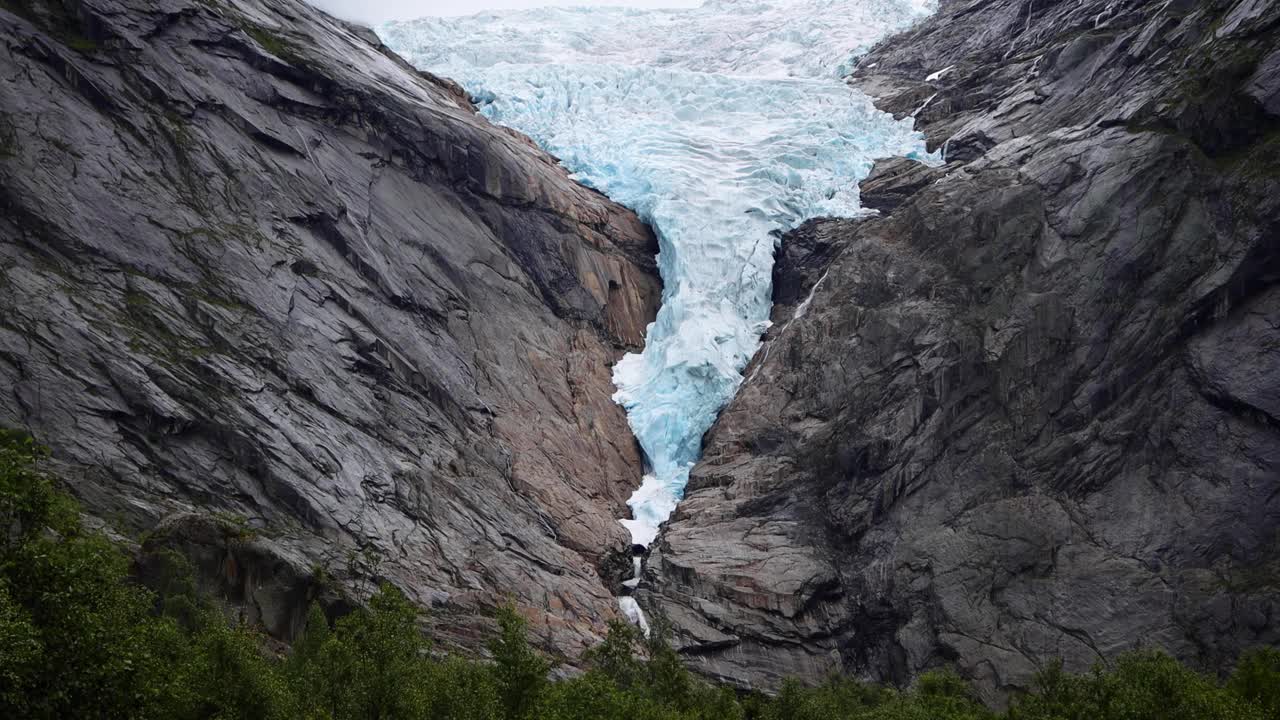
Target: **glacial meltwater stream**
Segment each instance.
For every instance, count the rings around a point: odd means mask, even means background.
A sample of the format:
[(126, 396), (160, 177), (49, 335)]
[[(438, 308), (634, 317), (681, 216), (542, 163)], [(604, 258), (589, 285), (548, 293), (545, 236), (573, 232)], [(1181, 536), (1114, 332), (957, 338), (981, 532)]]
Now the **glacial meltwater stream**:
[(578, 180), (632, 209), (655, 229), (660, 245), (659, 266), (664, 285), (661, 309), (647, 331), (644, 352), (625, 356), (615, 367), (616, 400), (624, 406), (650, 467), (629, 503), (633, 517), (623, 521), (637, 544), (648, 545), (681, 499), (690, 469), (701, 452), (701, 437), (742, 381), (742, 371), (759, 346), (771, 307), (771, 268), (780, 233), (815, 216), (851, 216), (860, 213), (858, 186), (877, 158), (902, 155), (926, 159), (923, 140), (908, 118), (897, 122), (840, 79), (858, 52), (931, 10), (934, 0), (710, 0), (695, 9), (554, 8), (391, 23), (378, 29), (385, 43), (419, 67), (460, 82), (492, 121), (524, 132), (560, 159)]

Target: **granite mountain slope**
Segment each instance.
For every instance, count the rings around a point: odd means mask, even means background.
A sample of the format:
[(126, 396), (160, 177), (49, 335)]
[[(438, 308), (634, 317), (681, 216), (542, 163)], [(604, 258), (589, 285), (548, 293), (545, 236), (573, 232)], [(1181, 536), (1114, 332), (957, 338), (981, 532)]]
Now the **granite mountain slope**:
[(1074, 672), (1136, 646), (1158, 646), (1200, 667), (1223, 668), (1245, 647), (1280, 640), (1280, 254), (1280, 4), (1254, 0), (1195, 2), (958, 0), (862, 57), (850, 80), (895, 114), (912, 114), (949, 162), (933, 169), (900, 159), (882, 162), (863, 184), (863, 201), (883, 215), (860, 221), (814, 221), (785, 236), (775, 272), (773, 329), (747, 372), (748, 380), (705, 438), (705, 456), (692, 472), (688, 494), (653, 548), (639, 596), (646, 609), (670, 622), (682, 651), (702, 672), (746, 686), (772, 687), (786, 674), (818, 679), (832, 670), (903, 683), (928, 667), (954, 665), (996, 703), (1056, 656)]
[(622, 410), (611, 402), (610, 364), (641, 343), (659, 298), (652, 234), (629, 212), (579, 185), (532, 143), (479, 117), (455, 85), (413, 70), (364, 30), (343, 24), (296, 0), (9, 0), (0, 9), (0, 425), (26, 428), (52, 448), (54, 461), (90, 514), (187, 551), (203, 571), (202, 581), (286, 639), (297, 627), (306, 601), (328, 583), (357, 594), (386, 579), (435, 612), (443, 638), (474, 647), (484, 608), (513, 596), (545, 644), (570, 656), (599, 637), (616, 606), (600, 568), (628, 539), (616, 520), (642, 466)]

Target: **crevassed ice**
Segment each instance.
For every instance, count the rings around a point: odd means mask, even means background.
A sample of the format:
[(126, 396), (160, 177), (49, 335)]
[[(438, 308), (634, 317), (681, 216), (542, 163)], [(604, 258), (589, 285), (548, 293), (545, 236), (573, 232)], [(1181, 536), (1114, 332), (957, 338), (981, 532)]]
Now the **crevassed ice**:
[(420, 67), (460, 79), (450, 70), (483, 69), (501, 65), (549, 65), (599, 63), (674, 69), (745, 76), (831, 78), (847, 73), (851, 59), (891, 32), (936, 9), (936, 0), (708, 0), (699, 8), (642, 10), (622, 7), (577, 7), (488, 12), (460, 18), (433, 18), (389, 23), (378, 30), (385, 43)]
[(664, 288), (661, 310), (647, 330), (644, 352), (625, 356), (614, 368), (615, 400), (623, 405), (650, 467), (629, 503), (634, 517), (623, 521), (637, 544), (649, 545), (682, 496), (689, 470), (701, 452), (701, 438), (742, 380), (741, 371), (758, 348), (770, 314), (772, 256), (780, 233), (813, 216), (855, 216), (860, 210), (857, 185), (877, 158), (902, 155), (928, 159), (909, 118), (896, 122), (838, 79), (853, 53), (931, 9), (923, 0), (715, 0), (697, 9), (647, 11), (610, 8), (545, 9), (388, 24), (379, 30), (385, 42), (420, 67), (457, 80), (472, 94), (491, 121), (521, 130), (558, 157), (577, 179), (634, 210), (657, 231)]

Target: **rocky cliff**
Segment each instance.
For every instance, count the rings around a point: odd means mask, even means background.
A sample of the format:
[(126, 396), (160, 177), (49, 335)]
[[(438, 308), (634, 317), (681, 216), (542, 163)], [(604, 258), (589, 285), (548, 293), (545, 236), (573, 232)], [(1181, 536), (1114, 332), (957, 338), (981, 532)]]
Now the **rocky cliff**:
[(432, 610), (446, 639), (474, 646), (484, 608), (512, 596), (548, 646), (570, 655), (597, 638), (616, 605), (599, 568), (611, 549), (625, 549), (628, 537), (616, 521), (642, 468), (622, 410), (610, 402), (612, 361), (640, 344), (659, 297), (652, 234), (629, 212), (577, 184), (526, 139), (487, 123), (452, 84), (414, 71), (365, 31), (337, 21), (296, 0), (2, 0), (0, 15), (0, 425), (27, 428), (52, 449), (56, 466), (91, 514), (126, 531), (150, 530), (149, 542), (183, 549), (203, 571), (201, 580), (282, 637), (295, 630), (306, 601), (331, 585), (357, 597), (376, 581), (392, 581)]
[(1136, 646), (1157, 646), (1201, 667), (1222, 668), (1245, 646), (1280, 641), (1280, 69), (1280, 4), (1263, 0), (1163, 1), (944, 0), (938, 14), (862, 57), (851, 81), (896, 115), (912, 113), (947, 163), (934, 169), (897, 159), (881, 163), (863, 186), (864, 202), (882, 214), (862, 221), (815, 221), (784, 237), (775, 272), (775, 325), (747, 373), (748, 381), (708, 435), (686, 498), (652, 550), (640, 602), (671, 624), (680, 648), (696, 668), (743, 685), (767, 688), (791, 673), (814, 679), (833, 670), (902, 683), (928, 667), (954, 665), (996, 703), (1055, 656), (1077, 671)]

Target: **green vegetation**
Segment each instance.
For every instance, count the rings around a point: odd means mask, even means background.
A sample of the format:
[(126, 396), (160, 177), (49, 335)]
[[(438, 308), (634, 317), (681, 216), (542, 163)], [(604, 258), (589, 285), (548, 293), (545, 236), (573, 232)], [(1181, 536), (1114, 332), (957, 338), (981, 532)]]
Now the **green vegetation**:
[(240, 542), (247, 542), (257, 537), (258, 531), (251, 527), (248, 520), (244, 517), (228, 513), (215, 513), (214, 519), (226, 536)]
[(294, 44), (277, 33), (264, 27), (242, 20), (241, 27), (261, 48), (277, 58), (291, 64), (301, 64), (302, 60)]
[(158, 358), (177, 364), (191, 358), (201, 357), (211, 352), (211, 348), (205, 347), (174, 333), (164, 311), (144, 292), (129, 288), (123, 295), (123, 310), (116, 314), (122, 325), (130, 331), (129, 346), (134, 352), (148, 352)]
[(0, 7), (28, 20), (37, 26), (44, 29), (71, 49), (83, 53), (89, 53), (98, 49), (100, 44), (83, 34), (83, 25), (74, 8), (61, 0), (0, 0)]
[[(192, 134), (188, 121), (172, 109), (155, 116), (152, 123), (156, 130), (157, 136), (165, 139), (173, 152), (174, 165), (172, 169), (167, 162), (162, 167), (162, 173), (176, 184), (175, 188), (184, 203), (203, 216), (209, 216), (209, 209), (206, 205), (207, 197), (207, 178), (195, 161), (193, 155), (198, 148), (198, 143)], [(182, 239), (188, 239), (205, 231), (196, 229)]]
[(0, 564), (0, 718), (46, 718), (386, 720), (998, 720), (1280, 720), (1280, 651), (1265, 648), (1246, 655), (1226, 682), (1187, 669), (1165, 655), (1145, 651), (1124, 656), (1112, 666), (1076, 677), (1053, 665), (1038, 677), (1035, 688), (999, 715), (982, 707), (962, 680), (948, 672), (927, 673), (907, 692), (836, 678), (814, 689), (789, 681), (776, 697), (744, 695), (697, 680), (684, 668), (676, 652), (659, 639), (642, 639), (631, 626), (615, 622), (603, 643), (588, 653), (585, 674), (555, 683), (547, 678), (552, 665), (528, 644), (524, 620), (510, 607), (498, 612), (499, 632), (489, 645), (489, 662), (435, 655), (420, 628), (419, 610), (394, 588), (384, 585), (367, 606), (332, 623), (319, 608), (311, 609), (305, 631), (287, 655), (271, 655), (257, 630), (234, 624), (198, 597), (183, 558), (172, 553), (153, 591), (140, 587), (129, 578), (130, 559), (106, 538), (81, 526), (76, 506), (39, 467), (45, 453), (24, 435), (0, 430)]
[(17, 154), (17, 133), (11, 121), (8, 113), (0, 112), (0, 159), (15, 157)]

